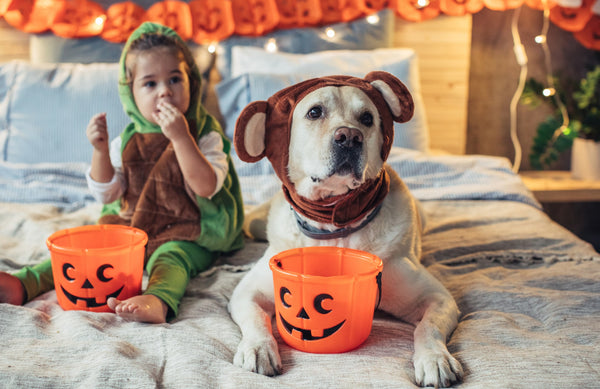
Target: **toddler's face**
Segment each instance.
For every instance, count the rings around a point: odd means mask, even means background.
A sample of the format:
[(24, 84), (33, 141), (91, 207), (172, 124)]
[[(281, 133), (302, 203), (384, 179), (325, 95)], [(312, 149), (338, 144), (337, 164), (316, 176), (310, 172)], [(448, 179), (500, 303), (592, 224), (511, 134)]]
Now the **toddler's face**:
[(139, 52), (135, 56), (132, 68), (133, 77), (132, 90), (134, 100), (141, 114), (151, 123), (156, 124), (152, 114), (159, 111), (159, 102), (167, 102), (176, 107), (181, 113), (185, 114), (190, 104), (190, 84), (186, 64), (171, 50), (167, 48), (159, 48), (152, 50)]

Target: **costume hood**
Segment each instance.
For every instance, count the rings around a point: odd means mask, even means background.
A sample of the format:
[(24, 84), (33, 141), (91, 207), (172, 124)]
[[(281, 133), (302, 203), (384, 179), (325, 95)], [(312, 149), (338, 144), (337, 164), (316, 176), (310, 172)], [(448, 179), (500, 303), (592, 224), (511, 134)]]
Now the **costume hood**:
[(156, 23), (146, 22), (138, 27), (130, 36), (127, 41), (122, 52), (119, 64), (119, 95), (125, 112), (133, 122), (125, 130), (122, 135), (123, 144), (123, 148), (133, 133), (160, 133), (162, 132), (159, 126), (151, 123), (142, 116), (135, 103), (132, 91), (127, 82), (126, 63), (126, 58), (132, 43), (145, 34), (159, 34), (169, 36), (175, 39), (181, 43), (181, 49), (183, 50), (184, 58), (190, 70), (190, 104), (188, 110), (185, 114), (187, 120), (191, 131), (197, 138), (201, 136), (207, 114), (200, 100), (200, 93), (201, 77), (200, 72), (187, 45), (175, 31), (168, 27)]

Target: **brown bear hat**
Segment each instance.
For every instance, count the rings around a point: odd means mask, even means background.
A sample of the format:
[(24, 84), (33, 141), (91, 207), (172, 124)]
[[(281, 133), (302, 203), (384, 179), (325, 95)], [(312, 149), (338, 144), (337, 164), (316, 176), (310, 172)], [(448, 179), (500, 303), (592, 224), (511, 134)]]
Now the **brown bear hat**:
[[(362, 217), (383, 200), (389, 186), (386, 174), (380, 174), (377, 180), (369, 180), (360, 187), (343, 196), (354, 198), (342, 204), (336, 202), (335, 208), (317, 204), (313, 200), (304, 199), (296, 193), (294, 185), (289, 179), (287, 172), (292, 115), (297, 103), (310, 93), (317, 89), (330, 86), (336, 87), (349, 86), (358, 88), (369, 97), (377, 108), (381, 119), (381, 129), (383, 137), (381, 157), (384, 162), (387, 158), (392, 146), (394, 131), (393, 122), (406, 122), (412, 118), (414, 107), (412, 96), (404, 84), (389, 72), (373, 71), (366, 75), (364, 79), (350, 76), (337, 75), (310, 79), (291, 86), (276, 93), (267, 100), (253, 102), (244, 108), (237, 121), (234, 137), (234, 145), (239, 158), (246, 162), (255, 162), (266, 156), (283, 184), (284, 191), (288, 200), (297, 211), (314, 220), (344, 226), (354, 222)], [(378, 200), (357, 201), (366, 196), (374, 196)], [(311, 203), (318, 208), (318, 212), (309, 211)], [(336, 211), (343, 210), (342, 214), (335, 215)], [(331, 214), (323, 217), (323, 212)], [(330, 198), (326, 203), (332, 203)]]

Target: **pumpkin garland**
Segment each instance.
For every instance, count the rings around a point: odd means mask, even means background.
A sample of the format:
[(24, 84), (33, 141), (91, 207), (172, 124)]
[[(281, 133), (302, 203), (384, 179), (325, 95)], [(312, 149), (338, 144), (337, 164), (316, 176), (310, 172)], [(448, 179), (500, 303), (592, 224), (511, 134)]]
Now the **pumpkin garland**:
[[(494, 10), (505, 10), (518, 8), (524, 4), (533, 9), (543, 9), (544, 0), (192, 0), (188, 2), (173, 0), (158, 1), (146, 10), (131, 1), (117, 2), (105, 10), (93, 0), (0, 0), (0, 17), (13, 27), (28, 33), (41, 33), (50, 31), (59, 36), (72, 39), (99, 36), (108, 41), (116, 43), (123, 43), (132, 31), (144, 21), (154, 21), (172, 28), (185, 40), (192, 40), (199, 44), (207, 44), (222, 41), (234, 34), (245, 36), (260, 36), (278, 29), (299, 28), (351, 21), (390, 8), (400, 18), (414, 22), (419, 22), (435, 18), (441, 14), (455, 16), (477, 13), (484, 7)], [(551, 21), (560, 28), (572, 32), (576, 39), (589, 49), (600, 50), (600, 17), (597, 13), (600, 8), (600, 0), (583, 0), (571, 7), (561, 0), (548, 0)]]

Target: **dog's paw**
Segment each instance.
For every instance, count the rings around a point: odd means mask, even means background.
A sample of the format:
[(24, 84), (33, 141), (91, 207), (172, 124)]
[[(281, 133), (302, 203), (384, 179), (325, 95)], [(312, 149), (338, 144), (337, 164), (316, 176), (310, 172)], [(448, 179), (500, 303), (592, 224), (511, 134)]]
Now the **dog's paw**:
[(282, 364), (275, 338), (265, 339), (257, 341), (244, 338), (239, 345), (233, 361), (235, 365), (249, 371), (268, 376), (272, 376), (280, 374), (282, 369)]
[(463, 370), (461, 364), (445, 349), (443, 350), (428, 350), (415, 355), (413, 359), (415, 370), (416, 383), (422, 387), (431, 386), (436, 388), (443, 387), (447, 387), (461, 380), (463, 375)]

